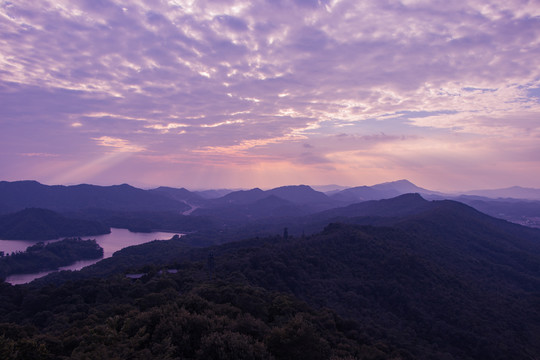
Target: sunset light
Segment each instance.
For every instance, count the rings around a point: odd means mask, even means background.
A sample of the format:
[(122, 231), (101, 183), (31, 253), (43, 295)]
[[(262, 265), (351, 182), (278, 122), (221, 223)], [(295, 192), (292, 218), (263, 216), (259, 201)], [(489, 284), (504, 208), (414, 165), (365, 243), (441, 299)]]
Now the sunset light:
[[(407, 178), (422, 185), (443, 190), (504, 187), (514, 185), (540, 187), (540, 4), (530, 1), (470, 1), (466, 2), (388, 1), (214, 1), (104, 2), (56, 0), (35, 2), (25, 0), (0, 2), (0, 166), (4, 180), (35, 179), (49, 184), (59, 179), (71, 184), (93, 181), (105, 185), (126, 181), (142, 187), (164, 185), (194, 188), (276, 186), (293, 183), (361, 185)], [(86, 170), (99, 166), (99, 175)], [(103, 167), (113, 159), (115, 165)]]

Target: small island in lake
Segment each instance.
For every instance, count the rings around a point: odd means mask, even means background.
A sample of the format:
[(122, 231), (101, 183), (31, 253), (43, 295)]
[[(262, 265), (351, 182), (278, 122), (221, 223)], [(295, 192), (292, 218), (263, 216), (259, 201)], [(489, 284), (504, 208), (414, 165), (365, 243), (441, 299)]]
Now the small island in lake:
[(88, 260), (102, 258), (104, 249), (100, 247), (95, 240), (83, 240), (80, 238), (67, 238), (63, 240), (46, 244), (40, 242), (27, 248), (25, 252), (16, 253), (9, 255), (0, 254), (0, 277), (3, 278), (13, 274), (18, 274), (31, 273), (50, 270), (54, 270), (60, 267), (69, 265), (79, 260)]

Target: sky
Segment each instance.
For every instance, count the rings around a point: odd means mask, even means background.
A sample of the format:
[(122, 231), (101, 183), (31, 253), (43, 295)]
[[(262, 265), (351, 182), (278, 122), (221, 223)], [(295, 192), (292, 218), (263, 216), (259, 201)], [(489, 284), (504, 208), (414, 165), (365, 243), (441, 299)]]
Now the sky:
[(513, 186), (540, 187), (540, 2), (523, 0), (460, 1), (388, 0), (216, 0), (124, 0), (0, 1), (0, 180), (34, 179), (46, 184), (129, 184), (147, 188), (162, 185), (192, 189), (272, 187), (295, 184), (359, 186), (404, 179), (430, 189), (452, 191)]

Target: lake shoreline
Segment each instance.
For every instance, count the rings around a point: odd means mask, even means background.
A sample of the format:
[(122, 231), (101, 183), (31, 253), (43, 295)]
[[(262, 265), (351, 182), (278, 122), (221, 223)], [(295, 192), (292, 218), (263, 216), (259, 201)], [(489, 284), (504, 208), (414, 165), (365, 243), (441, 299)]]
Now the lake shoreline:
[[(54, 272), (63, 270), (78, 271), (87, 266), (89, 266), (107, 258), (112, 257), (115, 252), (127, 247), (139, 245), (156, 240), (169, 240), (176, 235), (182, 236), (186, 233), (178, 232), (162, 232), (140, 233), (131, 232), (127, 229), (116, 228), (112, 228), (109, 234), (87, 237), (83, 239), (95, 239), (98, 244), (103, 248), (104, 252), (103, 257), (91, 260), (79, 260), (69, 265), (60, 267), (55, 270), (24, 274), (13, 274), (5, 278), (5, 282), (15, 285), (25, 284)], [(26, 247), (34, 245), (41, 241), (9, 240), (2, 240), (0, 243), (0, 251), (8, 252), (25, 251)], [(63, 239), (55, 239), (42, 242), (46, 243), (61, 241)], [(27, 246), (23, 249), (22, 250), (22, 246)]]

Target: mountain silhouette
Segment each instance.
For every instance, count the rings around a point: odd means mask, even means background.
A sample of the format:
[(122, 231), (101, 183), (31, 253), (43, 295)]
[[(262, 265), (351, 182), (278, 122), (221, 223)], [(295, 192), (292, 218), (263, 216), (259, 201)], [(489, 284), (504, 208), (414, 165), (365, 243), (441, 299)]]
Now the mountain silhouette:
[(157, 194), (168, 197), (177, 201), (183, 202), (189, 205), (200, 205), (205, 203), (207, 199), (205, 199), (196, 193), (190, 191), (184, 188), (178, 188), (166, 187), (162, 186), (154, 189), (148, 190), (148, 192)]
[(2, 199), (2, 211), (11, 212), (33, 207), (49, 209), (57, 211), (70, 211), (90, 208), (123, 211), (184, 211), (189, 209), (188, 205), (164, 196), (133, 187), (126, 184), (110, 186), (100, 186), (83, 184), (71, 186), (50, 186), (41, 184), (35, 181), (22, 181), (10, 182), (0, 181), (0, 199)]
[(94, 221), (67, 218), (50, 210), (34, 208), (29, 208), (15, 213), (0, 216), (0, 239), (21, 240), (45, 240), (76, 236), (89, 236), (110, 233), (110, 229), (98, 222)]
[(383, 183), (370, 186), (361, 186), (349, 188), (332, 194), (331, 197), (334, 199), (351, 203), (352, 202), (386, 199), (409, 193), (432, 194), (439, 194), (439, 193), (419, 187), (407, 180), (404, 179), (396, 181)]

